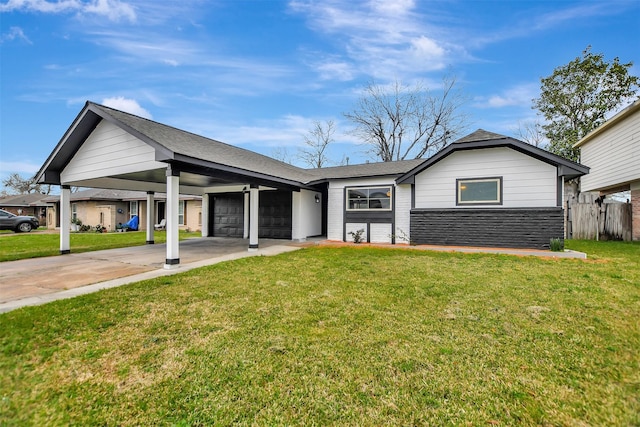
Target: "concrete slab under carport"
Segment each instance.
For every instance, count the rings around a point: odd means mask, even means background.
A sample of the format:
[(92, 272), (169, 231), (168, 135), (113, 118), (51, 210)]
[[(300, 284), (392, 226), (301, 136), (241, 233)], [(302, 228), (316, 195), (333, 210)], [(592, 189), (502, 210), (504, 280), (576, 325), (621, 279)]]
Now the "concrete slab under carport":
[(166, 244), (147, 245), (122, 248), (5, 262), (0, 265), (0, 313), (12, 310), (24, 306), (37, 305), (63, 298), (68, 298), (108, 288), (162, 276), (179, 273), (219, 262), (251, 256), (272, 255), (298, 249), (304, 245), (289, 241), (272, 239), (261, 239), (258, 251), (251, 252), (247, 251), (247, 240), (243, 239), (209, 237), (188, 239), (180, 242), (180, 264), (171, 269), (163, 269)]

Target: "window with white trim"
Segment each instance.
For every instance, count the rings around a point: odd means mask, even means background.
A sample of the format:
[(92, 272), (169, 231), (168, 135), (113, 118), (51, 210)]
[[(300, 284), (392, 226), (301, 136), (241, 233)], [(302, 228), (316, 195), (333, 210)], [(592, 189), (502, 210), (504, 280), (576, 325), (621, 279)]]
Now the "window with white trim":
[(76, 203), (72, 203), (71, 206), (71, 219), (72, 221), (76, 221), (77, 219), (77, 205)]
[(130, 201), (130, 207), (129, 211), (130, 213), (130, 218), (132, 218), (134, 216), (138, 215), (138, 201)]
[(378, 186), (376, 187), (352, 187), (346, 189), (347, 207), (347, 211), (368, 211), (391, 210), (392, 206), (391, 200), (392, 190), (390, 186)]
[(502, 177), (492, 177), (490, 178), (482, 178), (460, 179), (456, 179), (456, 191), (457, 195), (456, 200), (456, 205), (498, 205), (502, 204)]
[(180, 225), (184, 225), (185, 223), (185, 201), (181, 200), (180, 202), (179, 200), (178, 211), (178, 224)]

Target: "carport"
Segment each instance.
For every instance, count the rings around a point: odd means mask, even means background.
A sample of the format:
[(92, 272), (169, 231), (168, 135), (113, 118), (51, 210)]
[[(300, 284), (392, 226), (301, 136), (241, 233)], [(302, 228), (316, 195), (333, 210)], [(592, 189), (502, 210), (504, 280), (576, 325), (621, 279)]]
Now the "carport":
[[(81, 187), (147, 191), (147, 206), (153, 206), (155, 192), (166, 193), (166, 222), (167, 237), (165, 269), (180, 264), (178, 236), (179, 194), (202, 196), (202, 237), (222, 236), (233, 231), (233, 236), (247, 238), (249, 251), (258, 250), (260, 237), (301, 240), (322, 234), (322, 188), (306, 185), (315, 178), (303, 170), (262, 155), (97, 104), (87, 102), (37, 174), (36, 179), (42, 183), (60, 185), (60, 254), (71, 253), (69, 224), (71, 218), (70, 187)], [(147, 209), (146, 226), (146, 243), (153, 244), (154, 209)]]

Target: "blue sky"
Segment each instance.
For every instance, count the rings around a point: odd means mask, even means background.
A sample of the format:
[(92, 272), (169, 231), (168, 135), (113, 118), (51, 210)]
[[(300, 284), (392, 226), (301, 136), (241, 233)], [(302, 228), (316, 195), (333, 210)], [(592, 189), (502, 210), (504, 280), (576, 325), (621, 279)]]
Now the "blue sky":
[(580, 55), (588, 45), (609, 60), (618, 57), (624, 62), (633, 61), (632, 75), (640, 75), (640, 1), (381, 1), (327, 0), (323, 1), (213, 0), (0, 0), (0, 179), (13, 171), (30, 176), (41, 166), (88, 99), (202, 135), (269, 155), (285, 149), (292, 157), (315, 120), (335, 120), (337, 132), (328, 157), (337, 162), (347, 155), (352, 165), (368, 159), (357, 139), (346, 132), (352, 127), (342, 114), (352, 109), (366, 83), (388, 84), (396, 79), (410, 85), (418, 81), (437, 91), (445, 74), (454, 74), (468, 101), (464, 106), (469, 132), (479, 128), (514, 136), (520, 124), (537, 118), (530, 101), (539, 95), (540, 79)]

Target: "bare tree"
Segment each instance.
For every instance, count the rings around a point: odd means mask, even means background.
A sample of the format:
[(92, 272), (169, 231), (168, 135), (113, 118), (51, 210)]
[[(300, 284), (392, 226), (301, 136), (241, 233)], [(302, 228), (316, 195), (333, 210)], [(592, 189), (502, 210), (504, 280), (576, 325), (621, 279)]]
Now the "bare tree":
[(546, 142), (546, 138), (541, 123), (537, 121), (528, 121), (524, 122), (519, 122), (516, 132), (517, 137), (523, 141), (528, 143), (537, 147), (543, 148)]
[(343, 115), (356, 125), (351, 133), (370, 145), (369, 153), (383, 161), (389, 161), (419, 158), (438, 150), (452, 142), (465, 126), (465, 117), (459, 109), (467, 99), (455, 88), (456, 78), (451, 76), (443, 77), (442, 93), (434, 94), (420, 84), (410, 88), (397, 81), (389, 88), (371, 83), (365, 89), (364, 94), (358, 101), (354, 110)]
[(293, 164), (293, 157), (292, 155), (286, 147), (280, 147), (273, 149), (270, 155), (273, 158), (282, 162), (290, 164)]
[(4, 193), (9, 194), (9, 193), (18, 194), (25, 194), (36, 193), (49, 194), (51, 190), (51, 185), (41, 184), (35, 181), (35, 177), (28, 178), (24, 178), (17, 173), (13, 173), (1, 181), (5, 188)]
[(327, 120), (326, 122), (314, 121), (313, 127), (304, 138), (304, 143), (306, 147), (299, 150), (298, 157), (306, 165), (312, 168), (320, 168), (328, 165), (329, 160), (326, 154), (326, 150), (329, 144), (334, 141), (333, 136), (335, 132), (335, 124), (333, 120)]

